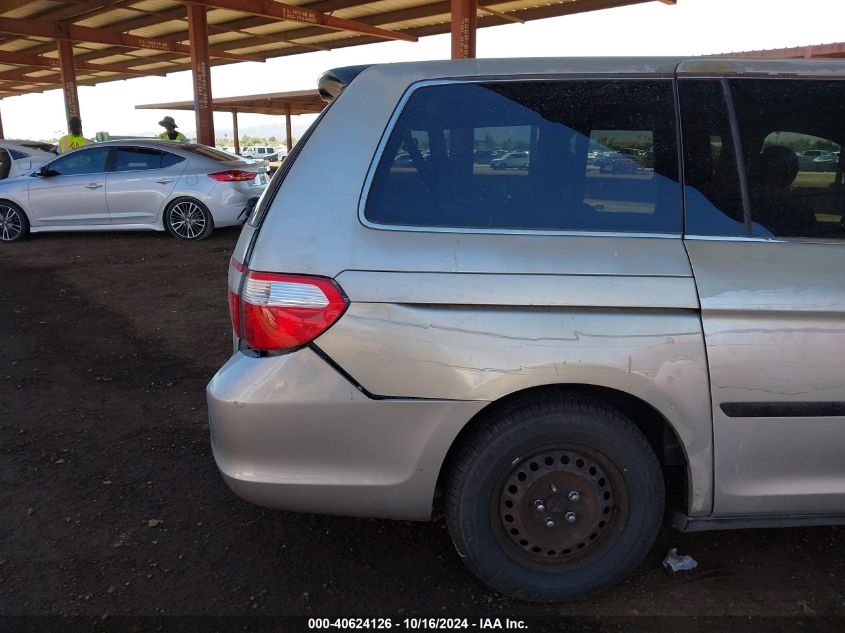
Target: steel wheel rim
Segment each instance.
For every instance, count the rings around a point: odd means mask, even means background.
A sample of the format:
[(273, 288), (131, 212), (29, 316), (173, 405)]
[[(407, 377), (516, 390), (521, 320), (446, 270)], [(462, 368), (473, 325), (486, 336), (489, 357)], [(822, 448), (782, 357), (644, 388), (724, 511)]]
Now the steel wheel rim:
[(169, 223), (171, 228), (176, 235), (184, 239), (194, 239), (201, 235), (205, 229), (207, 222), (205, 214), (201, 207), (196, 203), (188, 201), (184, 201), (176, 204), (172, 207), (169, 213)]
[(523, 566), (542, 571), (566, 571), (582, 566), (601, 556), (614, 544), (626, 525), (628, 514), (628, 495), (621, 474), (615, 466), (596, 450), (583, 446), (555, 445), (533, 450), (527, 457), (511, 462), (500, 480), (491, 504), (490, 518), (496, 540), (508, 557)]
[(3, 241), (10, 241), (18, 237), (21, 233), (23, 229), (23, 222), (19, 212), (15, 209), (7, 205), (0, 205), (0, 238)]

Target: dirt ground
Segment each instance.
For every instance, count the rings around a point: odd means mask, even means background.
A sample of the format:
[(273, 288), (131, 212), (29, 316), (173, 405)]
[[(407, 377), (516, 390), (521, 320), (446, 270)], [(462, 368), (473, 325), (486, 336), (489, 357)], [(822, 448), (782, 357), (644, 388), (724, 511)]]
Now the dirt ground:
[[(209, 447), (203, 387), (230, 353), (230, 329), (226, 305), (226, 265), (238, 233), (227, 229), (198, 244), (187, 244), (153, 233), (39, 235), (23, 243), (0, 246), (0, 617), (0, 631), (27, 623), (7, 616), (92, 616), (92, 622), (129, 622), (119, 616), (296, 616), (288, 628), (305, 629), (305, 616), (426, 616), (544, 618), (547, 624), (568, 616), (583, 616), (582, 628), (599, 616), (608, 630), (633, 630), (639, 621), (651, 631), (668, 622), (672, 630), (747, 628), (748, 616), (768, 616), (765, 629), (845, 630), (845, 549), (843, 528), (784, 529), (683, 535), (667, 528), (641, 568), (624, 583), (601, 595), (572, 605), (531, 605), (506, 600), (486, 590), (467, 572), (452, 549), (443, 520), (427, 524), (292, 514), (266, 510), (237, 499), (218, 476)], [(668, 576), (659, 563), (670, 546), (697, 558), (700, 567), (677, 577)], [(168, 618), (157, 618), (159, 630), (171, 630)]]

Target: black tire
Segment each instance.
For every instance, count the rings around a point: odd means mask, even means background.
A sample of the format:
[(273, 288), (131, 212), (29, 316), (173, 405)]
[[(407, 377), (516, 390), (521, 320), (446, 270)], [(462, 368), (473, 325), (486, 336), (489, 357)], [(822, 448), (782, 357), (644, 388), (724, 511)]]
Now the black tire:
[(602, 401), (564, 393), (516, 399), (487, 418), (461, 447), (451, 468), (446, 500), (448, 528), (460, 557), (480, 580), (498, 592), (527, 601), (547, 602), (577, 599), (612, 586), (635, 569), (652, 546), (664, 513), (664, 489), (661, 467), (649, 443), (627, 417)]
[(172, 236), (184, 241), (197, 241), (207, 238), (212, 232), (214, 228), (213, 219), (207, 207), (202, 203), (192, 198), (184, 197), (173, 200), (166, 208), (163, 218), (164, 226)]
[(0, 242), (16, 242), (25, 239), (29, 233), (29, 222), (25, 213), (19, 205), (7, 200), (0, 200)]

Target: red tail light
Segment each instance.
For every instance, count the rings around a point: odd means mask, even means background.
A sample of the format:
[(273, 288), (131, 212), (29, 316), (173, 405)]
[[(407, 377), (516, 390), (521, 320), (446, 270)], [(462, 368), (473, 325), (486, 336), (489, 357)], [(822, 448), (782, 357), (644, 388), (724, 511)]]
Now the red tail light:
[(228, 272), (228, 297), (230, 316), (234, 332), (239, 338), (241, 334), (240, 317), (239, 296), (241, 285), (241, 280), (245, 269), (244, 265), (233, 257), (230, 260), (230, 264)]
[[(279, 351), (300, 347), (309, 343), (333, 325), (346, 309), (348, 301), (339, 286), (331, 279), (320, 277), (285, 275), (244, 270), (243, 264), (233, 258), (229, 270), (229, 302), (234, 331), (253, 349), (260, 351)], [(241, 278), (244, 273), (246, 278), (241, 285)], [(240, 288), (242, 295), (237, 295)]]
[(249, 172), (241, 170), (230, 170), (208, 174), (209, 177), (220, 182), (250, 181), (256, 178), (257, 174), (253, 172)]

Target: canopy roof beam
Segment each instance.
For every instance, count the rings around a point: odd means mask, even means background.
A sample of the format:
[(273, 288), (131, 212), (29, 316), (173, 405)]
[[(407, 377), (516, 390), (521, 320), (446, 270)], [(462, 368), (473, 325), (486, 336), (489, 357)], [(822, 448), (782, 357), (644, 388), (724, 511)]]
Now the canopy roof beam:
[[(33, 67), (56, 69), (60, 68), (59, 59), (22, 52), (12, 52), (0, 50), (0, 63)], [(116, 72), (127, 75), (147, 76), (152, 75), (165, 76), (164, 72), (152, 70), (148, 71), (139, 71), (116, 64), (109, 64), (91, 63), (75, 59), (74, 67), (79, 70)]]
[[(85, 27), (79, 25), (24, 18), (8, 18), (0, 17), (0, 32), (16, 35), (24, 35), (48, 38), (58, 40), (70, 40), (103, 44), (138, 49), (153, 50), (191, 55), (191, 46), (158, 38), (149, 38), (101, 28)], [(235, 54), (209, 47), (209, 56), (237, 61), (265, 61), (260, 57)]]
[[(281, 20), (297, 22), (334, 30), (350, 32), (377, 37), (383, 39), (416, 42), (417, 37), (372, 26), (363, 22), (339, 18), (316, 11), (304, 6), (289, 5), (271, 0), (196, 0), (196, 2), (211, 8), (223, 9)], [(190, 0), (181, 0), (186, 3)]]
[(480, 2), (477, 9), (482, 12), (491, 14), (506, 20), (510, 22), (524, 24), (526, 21), (523, 19), (513, 15), (493, 9), (487, 6), (483, 6)]
[(0, 82), (6, 83), (10, 82), (21, 83), (26, 83), (36, 85), (49, 85), (62, 86), (62, 81), (60, 75), (52, 75), (40, 77), (36, 77), (28, 76), (24, 71), (16, 70), (10, 71), (0, 72)]

